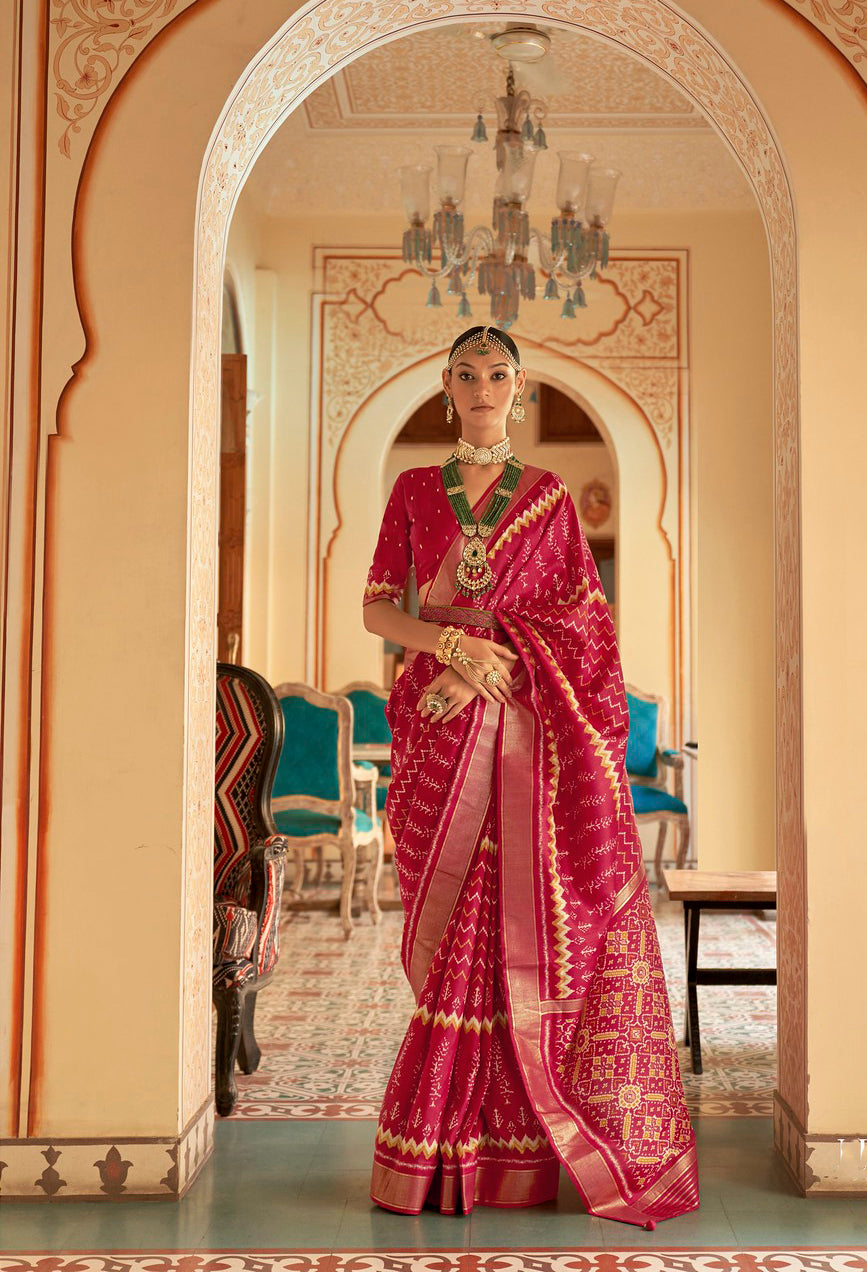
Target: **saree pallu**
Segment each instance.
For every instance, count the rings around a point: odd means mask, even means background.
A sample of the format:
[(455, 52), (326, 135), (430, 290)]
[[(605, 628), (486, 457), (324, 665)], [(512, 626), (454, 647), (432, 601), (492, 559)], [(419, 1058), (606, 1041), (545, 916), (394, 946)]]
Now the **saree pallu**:
[[(440, 667), (432, 655), (411, 652), (386, 706), (394, 738), (387, 812), (396, 842), (395, 859), (406, 917), (401, 960), (418, 1002), (386, 1090), (377, 1130), (371, 1196), (379, 1205), (414, 1214), (433, 1201), (446, 1213), (475, 1205), (528, 1205), (556, 1197), (561, 1162), (592, 1214), (647, 1227), (699, 1205), (694, 1139), (685, 1104), (662, 964), (624, 763), (628, 726), (626, 698), (611, 617), (573, 503), (557, 475), (527, 466), (512, 501), (488, 542), (495, 585), (476, 603), (455, 594), (454, 579), (463, 540), (456, 525), (435, 572), (419, 588), (421, 615), (512, 644), (520, 656), (513, 672), (514, 702), (506, 707), (480, 697), (444, 725), (421, 718), (415, 706)], [(399, 594), (401, 569), (381, 570), (374, 561), (365, 599)], [(428, 487), (415, 506), (440, 518), (439, 494)], [(392, 508), (389, 535), (399, 540), (401, 528)]]

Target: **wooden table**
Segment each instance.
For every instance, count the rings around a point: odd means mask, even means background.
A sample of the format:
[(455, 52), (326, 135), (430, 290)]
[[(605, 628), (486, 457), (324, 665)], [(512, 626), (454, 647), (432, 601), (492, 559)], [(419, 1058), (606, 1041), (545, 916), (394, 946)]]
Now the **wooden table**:
[(775, 909), (777, 902), (776, 872), (712, 872), (693, 870), (663, 870), (663, 879), (669, 898), (683, 902), (685, 931), (687, 1001), (686, 1009), (685, 1041), (690, 1047), (693, 1073), (702, 1073), (697, 992), (697, 984), (777, 984), (777, 968), (698, 968), (697, 963), (700, 918), (702, 909), (755, 910)]

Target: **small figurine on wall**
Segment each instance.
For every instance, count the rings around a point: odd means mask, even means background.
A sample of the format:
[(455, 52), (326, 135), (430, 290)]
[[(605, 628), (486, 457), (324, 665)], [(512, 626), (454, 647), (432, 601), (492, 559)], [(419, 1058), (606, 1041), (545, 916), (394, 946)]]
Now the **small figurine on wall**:
[(580, 494), (579, 505), (582, 518), (590, 527), (597, 528), (604, 524), (610, 516), (612, 504), (612, 498), (609, 486), (601, 480), (593, 478), (583, 486)]

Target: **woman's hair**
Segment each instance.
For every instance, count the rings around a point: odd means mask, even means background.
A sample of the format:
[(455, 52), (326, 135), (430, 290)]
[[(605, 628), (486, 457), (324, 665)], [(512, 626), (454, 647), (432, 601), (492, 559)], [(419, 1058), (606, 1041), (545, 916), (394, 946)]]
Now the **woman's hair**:
[[(493, 337), (505, 347), (514, 359), (517, 366), (521, 365), (520, 353), (513, 339), (505, 332), (493, 326), (487, 326), (488, 334)], [(456, 350), (461, 345), (475, 337), (480, 336), (482, 332), (486, 330), (485, 326), (479, 325), (470, 328), (465, 331), (454, 341), (450, 351), (448, 361), (450, 362)]]

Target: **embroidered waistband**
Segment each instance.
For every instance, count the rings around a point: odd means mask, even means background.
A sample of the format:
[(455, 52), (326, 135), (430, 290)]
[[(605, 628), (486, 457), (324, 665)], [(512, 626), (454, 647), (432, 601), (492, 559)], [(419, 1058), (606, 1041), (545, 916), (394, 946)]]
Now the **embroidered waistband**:
[(419, 610), (419, 618), (424, 621), (451, 623), (449, 624), (462, 623), (484, 628), (495, 629), (501, 626), (500, 622), (492, 612), (465, 606), (438, 606), (420, 605)]

